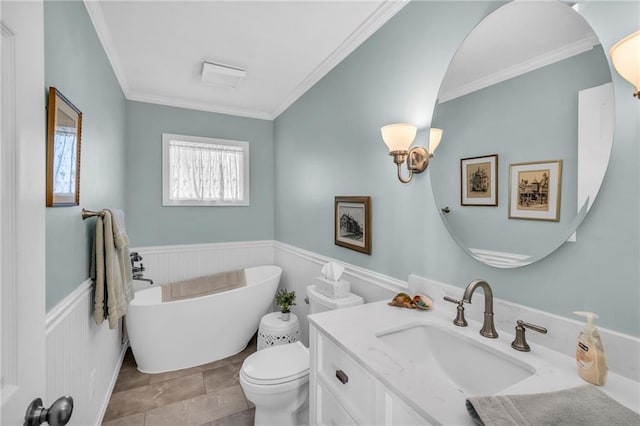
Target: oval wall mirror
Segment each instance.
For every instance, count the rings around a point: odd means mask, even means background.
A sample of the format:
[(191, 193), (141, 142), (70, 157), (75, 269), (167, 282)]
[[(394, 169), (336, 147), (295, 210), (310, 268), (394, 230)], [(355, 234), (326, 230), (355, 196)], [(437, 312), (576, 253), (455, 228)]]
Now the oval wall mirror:
[(466, 38), (454, 56), (441, 86), (431, 125), (444, 129), (445, 137), (430, 165), (432, 189), (444, 223), (455, 240), (474, 258), (490, 266), (506, 268), (524, 266), (543, 258), (571, 238), (592, 205), (606, 172), (613, 140), (614, 110), (610, 68), (601, 44), (588, 23), (571, 7), (556, 1), (514, 1), (499, 8), (484, 19)]

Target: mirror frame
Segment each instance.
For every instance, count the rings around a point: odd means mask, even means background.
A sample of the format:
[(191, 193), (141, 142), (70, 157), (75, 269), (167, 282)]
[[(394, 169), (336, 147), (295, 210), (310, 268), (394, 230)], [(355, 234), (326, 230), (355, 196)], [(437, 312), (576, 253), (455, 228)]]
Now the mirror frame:
[[(79, 205), (80, 189), (80, 164), (82, 117), (82, 112), (54, 87), (52, 85), (49, 89), (48, 106), (47, 151), (46, 188), (46, 207), (59, 206), (74, 206)], [(63, 154), (56, 151), (55, 137), (56, 131), (56, 127), (61, 124), (59, 117), (59, 110), (73, 119), (75, 126), (75, 133), (76, 137), (75, 146), (75, 163), (73, 166), (75, 170), (75, 178), (74, 193), (58, 194), (54, 193), (54, 175), (55, 157)], [(73, 183), (69, 176), (69, 184)]]

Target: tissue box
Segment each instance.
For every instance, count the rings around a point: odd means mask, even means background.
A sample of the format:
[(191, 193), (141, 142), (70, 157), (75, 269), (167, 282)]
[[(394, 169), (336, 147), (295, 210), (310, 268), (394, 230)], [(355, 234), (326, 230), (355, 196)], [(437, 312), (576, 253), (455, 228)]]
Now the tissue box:
[(334, 298), (344, 298), (350, 296), (350, 283), (344, 280), (332, 281), (323, 277), (316, 277), (316, 289), (322, 294), (329, 297)]

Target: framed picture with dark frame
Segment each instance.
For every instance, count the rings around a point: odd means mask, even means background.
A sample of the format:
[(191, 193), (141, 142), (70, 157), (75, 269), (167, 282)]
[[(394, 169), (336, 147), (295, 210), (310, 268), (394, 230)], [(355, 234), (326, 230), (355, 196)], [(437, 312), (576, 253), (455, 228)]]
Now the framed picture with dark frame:
[(498, 206), (498, 154), (484, 156), (476, 157), (464, 158), (460, 160), (461, 184), (461, 206)]
[(82, 120), (82, 112), (76, 107), (54, 87), (50, 87), (48, 102), (47, 156), (46, 183), (46, 206), (70, 206), (79, 205), (80, 185), (80, 156)]
[(535, 220), (560, 221), (561, 190), (562, 160), (545, 161), (510, 164), (509, 193), (509, 218)]
[(336, 196), (335, 201), (334, 240), (336, 245), (344, 247), (370, 255), (371, 251), (371, 197), (367, 196)]

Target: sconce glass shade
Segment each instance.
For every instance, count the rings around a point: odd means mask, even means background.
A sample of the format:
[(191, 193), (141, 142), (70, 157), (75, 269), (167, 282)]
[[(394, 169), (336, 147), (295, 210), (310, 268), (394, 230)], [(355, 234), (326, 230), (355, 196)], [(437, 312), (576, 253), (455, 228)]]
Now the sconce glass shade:
[(409, 147), (413, 142), (417, 132), (417, 128), (411, 124), (407, 123), (399, 123), (387, 125), (381, 128), (382, 137), (390, 152), (404, 151), (404, 152), (408, 151)]
[(431, 128), (430, 130), (429, 147), (429, 152), (432, 156), (439, 145), (442, 137), (443, 131), (442, 129), (436, 128)]
[(640, 97), (640, 30), (624, 38), (614, 45), (610, 50), (611, 59), (615, 69), (623, 78), (631, 83), (635, 88), (634, 96)]

